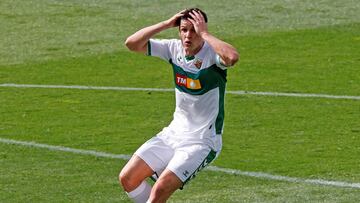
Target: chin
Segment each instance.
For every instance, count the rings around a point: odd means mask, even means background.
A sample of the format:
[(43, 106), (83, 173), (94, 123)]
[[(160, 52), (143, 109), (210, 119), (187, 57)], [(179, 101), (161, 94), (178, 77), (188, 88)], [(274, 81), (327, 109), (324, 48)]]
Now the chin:
[(193, 49), (191, 48), (193, 47), (184, 45), (183, 48), (187, 51), (189, 51)]

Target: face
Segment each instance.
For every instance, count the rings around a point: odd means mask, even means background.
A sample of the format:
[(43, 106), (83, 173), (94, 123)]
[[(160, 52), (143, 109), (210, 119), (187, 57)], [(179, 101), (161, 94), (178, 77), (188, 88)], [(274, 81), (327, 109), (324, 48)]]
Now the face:
[(195, 31), (193, 24), (189, 21), (184, 19), (182, 19), (180, 23), (179, 31), (179, 35), (183, 46), (187, 55), (194, 55), (200, 50), (202, 46), (204, 41), (203, 40)]

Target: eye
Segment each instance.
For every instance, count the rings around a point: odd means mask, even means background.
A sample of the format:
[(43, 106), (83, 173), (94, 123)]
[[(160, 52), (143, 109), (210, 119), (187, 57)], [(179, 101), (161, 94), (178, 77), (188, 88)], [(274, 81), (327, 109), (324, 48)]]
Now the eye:
[(183, 32), (187, 32), (187, 29), (185, 28), (181, 28), (180, 31)]

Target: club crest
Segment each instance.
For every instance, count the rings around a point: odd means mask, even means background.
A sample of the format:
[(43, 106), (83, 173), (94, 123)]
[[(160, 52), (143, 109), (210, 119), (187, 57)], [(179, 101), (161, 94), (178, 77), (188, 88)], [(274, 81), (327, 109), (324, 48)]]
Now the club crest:
[(199, 59), (197, 59), (194, 64), (196, 68), (197, 67), (199, 69), (200, 69), (202, 65), (202, 61)]

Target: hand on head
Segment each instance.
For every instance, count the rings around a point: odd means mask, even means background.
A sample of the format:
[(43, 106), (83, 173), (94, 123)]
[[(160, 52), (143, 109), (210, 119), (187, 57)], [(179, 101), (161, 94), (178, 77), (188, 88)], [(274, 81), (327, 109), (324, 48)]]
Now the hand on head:
[(167, 23), (170, 28), (173, 27), (179, 26), (178, 25), (179, 17), (180, 19), (183, 15), (184, 17), (184, 12), (187, 10), (185, 9), (177, 13), (169, 19), (166, 21), (164, 22)]
[(187, 19), (193, 24), (196, 33), (201, 36), (204, 33), (208, 32), (207, 25), (206, 21), (203, 15), (198, 11), (194, 10), (191, 12), (189, 12), (189, 15), (192, 17)]

